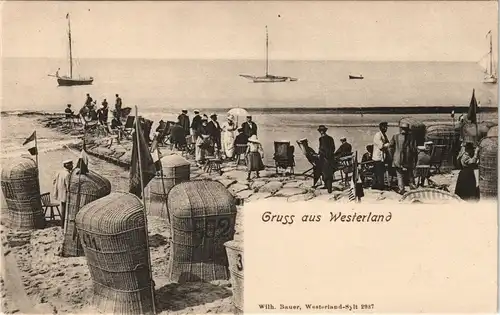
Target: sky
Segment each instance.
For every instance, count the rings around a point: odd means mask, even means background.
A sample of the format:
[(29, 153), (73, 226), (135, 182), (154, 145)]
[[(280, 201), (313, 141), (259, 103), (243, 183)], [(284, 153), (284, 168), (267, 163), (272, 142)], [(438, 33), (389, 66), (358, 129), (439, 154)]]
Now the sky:
[(70, 13), (75, 58), (148, 58), (217, 59), (265, 59), (265, 25), (268, 25), (270, 42), (269, 55), (271, 59), (315, 60), (426, 61), (478, 61), (488, 52), (489, 46), (486, 34), (491, 28), (494, 35), (495, 55), (498, 35), (498, 5), (496, 1), (318, 1), (261, 1), (145, 2), (134, 1), (120, 2), (62, 2), (37, 1), (32, 2), (10, 1), (1, 3), (2, 57), (38, 57), (65, 58), (67, 54), (67, 26), (66, 13)]

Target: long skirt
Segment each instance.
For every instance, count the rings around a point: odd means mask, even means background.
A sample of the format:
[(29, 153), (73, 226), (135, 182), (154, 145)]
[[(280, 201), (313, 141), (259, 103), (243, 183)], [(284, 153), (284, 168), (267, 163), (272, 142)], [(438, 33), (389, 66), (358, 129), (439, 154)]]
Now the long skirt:
[(223, 134), (222, 144), (224, 153), (227, 158), (232, 158), (234, 154), (234, 138), (235, 140), (234, 133), (231, 131), (225, 131)]
[(250, 152), (247, 157), (247, 161), (248, 169), (249, 172), (254, 171), (259, 171), (264, 170), (264, 165), (261, 156), (259, 152)]
[(459, 196), (462, 200), (479, 200), (480, 196), (479, 192), (479, 188), (477, 186), (476, 178), (474, 174), (474, 168), (463, 168), (459, 173), (457, 181), (455, 190), (455, 194)]

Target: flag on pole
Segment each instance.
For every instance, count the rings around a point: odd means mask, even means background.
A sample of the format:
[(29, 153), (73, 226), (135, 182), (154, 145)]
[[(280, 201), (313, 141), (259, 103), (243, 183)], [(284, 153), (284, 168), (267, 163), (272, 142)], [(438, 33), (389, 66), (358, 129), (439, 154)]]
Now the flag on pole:
[(161, 161), (161, 153), (159, 150), (157, 136), (155, 136), (152, 143), (151, 148), (150, 150), (153, 161), (157, 172), (161, 170), (162, 166)]
[[(149, 182), (156, 176), (156, 170), (153, 159), (145, 139), (141, 124), (140, 122), (136, 127), (136, 129), (133, 134), (133, 140), (129, 186), (129, 192), (134, 194), (140, 198), (142, 197), (141, 176), (140, 172), (142, 171), (143, 187), (146, 187)], [(140, 149), (141, 165), (139, 165), (139, 151)], [(136, 119), (136, 124), (140, 120)]]
[(478, 105), (475, 96), (475, 89), (473, 89), (473, 91), (472, 95), (468, 112), (467, 116), (467, 120), (472, 123), (477, 124), (477, 111)]
[(23, 146), (25, 146), (32, 156), (33, 155), (38, 155), (38, 153), (36, 141), (36, 131), (35, 131), (24, 141)]

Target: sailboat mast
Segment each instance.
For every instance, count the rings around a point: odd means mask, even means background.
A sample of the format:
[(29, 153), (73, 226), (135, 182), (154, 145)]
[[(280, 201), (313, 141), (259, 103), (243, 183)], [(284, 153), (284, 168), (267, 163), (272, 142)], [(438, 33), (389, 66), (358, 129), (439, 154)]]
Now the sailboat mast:
[(268, 29), (266, 24), (266, 76), (268, 76), (269, 70), (268, 52), (268, 45), (269, 47), (268, 40)]
[(70, 21), (69, 12), (66, 16), (66, 17), (68, 21), (68, 30), (69, 48), (69, 64), (70, 76), (68, 77), (72, 78), (73, 67), (72, 52), (72, 47), (71, 32)]

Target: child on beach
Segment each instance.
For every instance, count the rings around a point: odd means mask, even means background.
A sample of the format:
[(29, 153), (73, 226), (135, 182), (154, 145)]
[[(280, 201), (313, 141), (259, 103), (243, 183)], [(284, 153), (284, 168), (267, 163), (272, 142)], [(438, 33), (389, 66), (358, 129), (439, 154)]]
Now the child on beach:
[(263, 149), (256, 135), (253, 135), (248, 139), (248, 143), (246, 155), (247, 162), (248, 172), (247, 180), (250, 180), (252, 170), (256, 172), (256, 178), (260, 178), (259, 172), (264, 169), (264, 165), (262, 160), (263, 156)]

